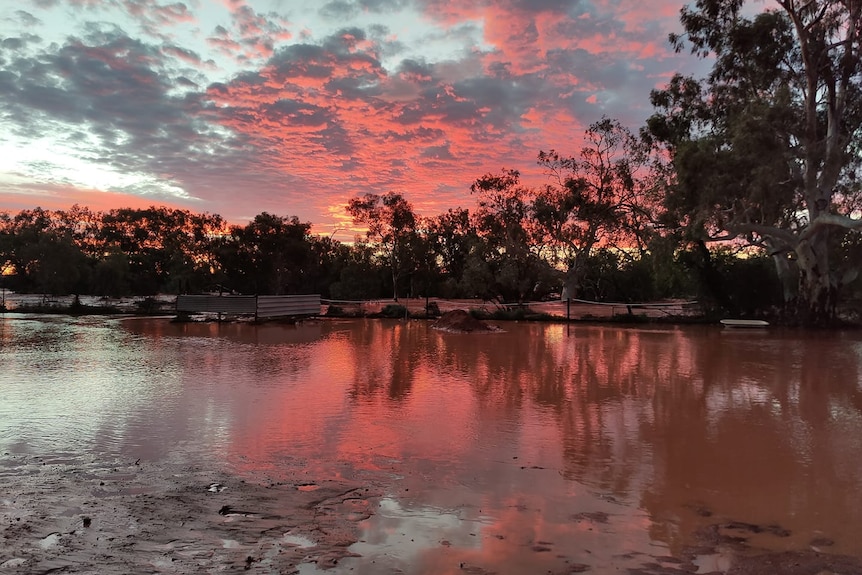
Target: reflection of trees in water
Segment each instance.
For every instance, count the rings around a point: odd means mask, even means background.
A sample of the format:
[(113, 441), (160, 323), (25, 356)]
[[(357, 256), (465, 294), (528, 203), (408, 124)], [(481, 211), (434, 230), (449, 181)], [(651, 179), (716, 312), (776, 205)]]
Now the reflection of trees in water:
[[(318, 322), (295, 324), (273, 322), (264, 324), (204, 322), (174, 323), (164, 319), (136, 319), (122, 323), (121, 336), (138, 340), (128, 347), (132, 372), (141, 371), (148, 374), (146, 391), (152, 395), (150, 402), (163, 404), (163, 408), (151, 412), (149, 417), (159, 419), (159, 434), (145, 441), (148, 450), (169, 452), (189, 440), (223, 444), (232, 440), (243, 429), (257, 429), (271, 411), (280, 410), (283, 414), (278, 419), (288, 419), (283, 398), (292, 383), (308, 372), (315, 358), (315, 342), (321, 341), (325, 326)], [(245, 444), (243, 451), (250, 454), (264, 452), (266, 445)], [(112, 352), (114, 356), (127, 348), (123, 346)], [(256, 403), (265, 396), (266, 402)]]
[(350, 329), (351, 397), (364, 401), (386, 398), (402, 401), (409, 397), (418, 383), (470, 386), (472, 406), (455, 405), (461, 419), (475, 418), (477, 435), (498, 433), (503, 425), (526, 437), (527, 416), (547, 418), (557, 424), (564, 477), (623, 498), (636, 498), (654, 519), (654, 537), (672, 543), (704, 521), (694, 510), (702, 506), (736, 519), (781, 518), (788, 514), (817, 523), (816, 514), (828, 512), (846, 522), (860, 524), (851, 511), (862, 507), (862, 472), (855, 463), (862, 455), (858, 434), (862, 426), (859, 342), (832, 334), (735, 333), (708, 327), (653, 329), (621, 329), (616, 327), (506, 324), (503, 334), (452, 334), (433, 331), (426, 323), (365, 321)]
[[(641, 465), (636, 429), (629, 429), (632, 423), (648, 417), (649, 403), (628, 400), (647, 397), (653, 392), (657, 374), (668, 371), (668, 367), (660, 365), (658, 358), (647, 356), (640, 347), (640, 332), (608, 328), (570, 328), (567, 335), (565, 326), (536, 324), (510, 324), (504, 333), (475, 335), (439, 334), (440, 348), (436, 355), (441, 370), (453, 370), (463, 373), (474, 389), (483, 417), (496, 412), (503, 418), (523, 422), (524, 404), (529, 401), (555, 420), (562, 437), (563, 476), (624, 495)], [(651, 372), (651, 378), (640, 375), (643, 370)], [(666, 342), (669, 336), (661, 333), (661, 340)]]
[(561, 412), (560, 424), (563, 431), (564, 474), (568, 478), (577, 480), (624, 497), (629, 496), (650, 472), (649, 449), (644, 447), (639, 430), (654, 419), (652, 400), (658, 387), (665, 382), (671, 370), (679, 367), (675, 358), (671, 360), (656, 353), (655, 348), (672, 346), (676, 337), (673, 332), (649, 332), (608, 328), (576, 329), (570, 334), (565, 353), (560, 359), (564, 376), (573, 388), (573, 396)]
[[(692, 359), (692, 371), (676, 374), (669, 384), (659, 388), (654, 400), (656, 417), (654, 424), (644, 427), (642, 437), (653, 448), (656, 474), (652, 486), (643, 493), (642, 505), (656, 518), (670, 509), (706, 507), (717, 515), (755, 522), (791, 522), (803, 526), (819, 525), (836, 537), (835, 528), (862, 535), (862, 522), (854, 510), (862, 506), (862, 473), (857, 464), (862, 453), (859, 441), (847, 441), (847, 433), (857, 436), (862, 428), (859, 382), (862, 371), (857, 353), (851, 348), (861, 343), (845, 341), (840, 335), (793, 333), (789, 335), (738, 333), (711, 330), (685, 333), (685, 351)], [(705, 519), (692, 512), (675, 518), (676, 526), (658, 523), (655, 536), (672, 542), (679, 538), (672, 533), (687, 533)]]
[(186, 366), (184, 371), (190, 379), (209, 377), (213, 381), (224, 379), (231, 371), (241, 378), (235, 382), (243, 386), (267, 386), (277, 385), (281, 378), (294, 376), (308, 370), (312, 360), (313, 348), (309, 345), (320, 340), (323, 334), (323, 327), (317, 322), (306, 322), (297, 324), (276, 322), (256, 324), (241, 322), (203, 322), (173, 323), (162, 321), (145, 323), (144, 332), (151, 336), (157, 334), (163, 337), (180, 337), (174, 344), (180, 352), (179, 356)]
[(403, 400), (410, 394), (417, 372), (428, 364), (427, 356), (434, 352), (427, 348), (426, 336), (427, 326), (422, 322), (394, 320), (365, 320), (360, 322), (351, 333), (354, 340), (352, 361), (353, 375), (350, 393), (352, 398), (369, 400), (377, 397), (384, 391), (390, 400)]
[[(460, 373), (471, 384), (483, 419), (523, 422), (527, 402), (557, 421), (565, 477), (623, 497), (635, 495), (655, 519), (655, 537), (671, 541), (673, 532), (690, 533), (701, 518), (694, 511), (701, 507), (754, 521), (771, 517), (773, 522), (789, 513), (814, 524), (825, 509), (862, 531), (862, 526), (852, 510), (862, 507), (862, 471), (856, 464), (862, 455), (858, 434), (862, 429), (860, 343), (831, 334), (734, 333), (706, 327), (678, 329), (620, 329), (612, 327), (574, 327), (533, 325), (506, 325), (507, 333), (478, 335), (438, 334), (432, 353), (440, 371)], [(675, 526), (662, 519), (685, 508), (691, 512), (674, 519)]]

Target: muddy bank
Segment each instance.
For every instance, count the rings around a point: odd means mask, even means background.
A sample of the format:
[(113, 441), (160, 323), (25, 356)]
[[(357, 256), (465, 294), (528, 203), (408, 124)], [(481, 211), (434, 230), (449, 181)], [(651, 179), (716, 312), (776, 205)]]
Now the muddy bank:
[(357, 523), (369, 517), (376, 493), (371, 487), (347, 481), (312, 482), (301, 480), (274, 483), (243, 481), (220, 471), (178, 465), (50, 459), (4, 456), (0, 461), (0, 573), (89, 573), (112, 574), (147, 573), (297, 573), (302, 567), (329, 568), (352, 553), (347, 548), (357, 540)]
[[(362, 538), (361, 525), (373, 515), (387, 488), (345, 480), (310, 481), (307, 477), (276, 481), (240, 479), (223, 470), (213, 470), (176, 463), (107, 462), (70, 457), (41, 458), (5, 455), (0, 460), (0, 574), (61, 573), (125, 574), (148, 573), (431, 573), (419, 566), (387, 568), (386, 554), (367, 544), (359, 546), (367, 556), (362, 558), (350, 548)], [(648, 575), (695, 573), (746, 575), (773, 574), (797, 575), (862, 574), (862, 561), (858, 558), (828, 554), (829, 540), (813, 541), (808, 549), (775, 552), (759, 548), (754, 536), (782, 538), (788, 535), (779, 525), (762, 526), (732, 521), (718, 521), (695, 534), (699, 544), (675, 556), (632, 552), (601, 559), (587, 550), (575, 561), (553, 542), (537, 540), (530, 551), (538, 557), (557, 556), (560, 569), (548, 573), (622, 573)], [(595, 512), (571, 516), (572, 525), (597, 541), (621, 537), (608, 514)], [(445, 565), (447, 573), (515, 573), (505, 565), (475, 565), (453, 555), (451, 561), (435, 562), (435, 570)], [(453, 552), (449, 541), (440, 541), (440, 559)]]

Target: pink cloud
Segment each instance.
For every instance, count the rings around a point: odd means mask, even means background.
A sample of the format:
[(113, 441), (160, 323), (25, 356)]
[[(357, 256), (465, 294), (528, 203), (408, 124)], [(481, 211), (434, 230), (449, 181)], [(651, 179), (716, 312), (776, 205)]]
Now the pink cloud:
[[(108, 73), (88, 77), (86, 65), (70, 72), (70, 78), (86, 76), (88, 81), (74, 83), (81, 103), (66, 114), (72, 118), (82, 110), (105, 134), (117, 130), (117, 119), (102, 116), (92, 102), (103, 102), (119, 90), (128, 90), (129, 99), (146, 92), (140, 103), (161, 114), (161, 128), (174, 126), (168, 146), (150, 125), (140, 127), (138, 117), (128, 114), (129, 140), (144, 145), (125, 148), (115, 157), (144, 172), (151, 168), (195, 197), (207, 198), (213, 211), (251, 216), (263, 210), (298, 214), (324, 228), (344, 225), (344, 217), (337, 217), (351, 195), (400, 191), (428, 216), (456, 206), (473, 207), (468, 187), (476, 177), (508, 167), (520, 169), (528, 186), (545, 182), (534, 160), (539, 150), (554, 148), (566, 154), (577, 151), (584, 128), (605, 113), (635, 123), (648, 116), (648, 93), (672, 75), (676, 56), (662, 44), (667, 32), (677, 27), (677, 5), (669, 3), (570, 2), (565, 0), (514, 0), (470, 2), (431, 0), (424, 4), (424, 16), (438, 28), (450, 28), (465, 40), (482, 31), (475, 45), (439, 62), (430, 54), (397, 61), (401, 51), (413, 52), (389, 31), (355, 28), (316, 40), (308, 30), (293, 31), (282, 15), (259, 12), (245, 0), (222, 0), (230, 16), (205, 39), (210, 49), (225, 56), (243, 69), (232, 78), (218, 78), (200, 93), (174, 99), (171, 65), (181, 63), (203, 72), (207, 67), (199, 54), (172, 37), (152, 46), (130, 39), (93, 46), (75, 45), (71, 52), (105, 64)], [(140, 21), (168, 25), (193, 19), (185, 4), (142, 0), (118, 0)], [(189, 74), (184, 85), (193, 91), (204, 75)], [(62, 85), (65, 101), (76, 104)], [(94, 4), (88, 0), (74, 0), (82, 6)]]

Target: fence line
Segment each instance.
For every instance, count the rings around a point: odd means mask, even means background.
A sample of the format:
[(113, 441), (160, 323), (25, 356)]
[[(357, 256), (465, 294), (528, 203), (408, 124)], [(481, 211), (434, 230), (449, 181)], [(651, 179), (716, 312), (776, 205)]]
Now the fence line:
[(178, 295), (175, 306), (177, 313), (212, 313), (238, 315), (254, 315), (256, 319), (269, 319), (279, 317), (295, 317), (320, 315), (321, 309), (321, 300), (319, 295), (251, 296), (219, 295)]

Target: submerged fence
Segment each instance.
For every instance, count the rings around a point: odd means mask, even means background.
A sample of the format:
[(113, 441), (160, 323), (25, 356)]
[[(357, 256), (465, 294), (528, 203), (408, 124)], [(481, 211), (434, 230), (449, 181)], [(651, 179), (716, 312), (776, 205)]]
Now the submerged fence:
[(282, 317), (303, 317), (320, 315), (321, 307), (321, 301), (318, 293), (309, 295), (260, 296), (210, 295), (178, 295), (176, 302), (176, 312), (181, 313), (214, 313), (230, 315), (254, 315), (256, 319), (266, 319)]

